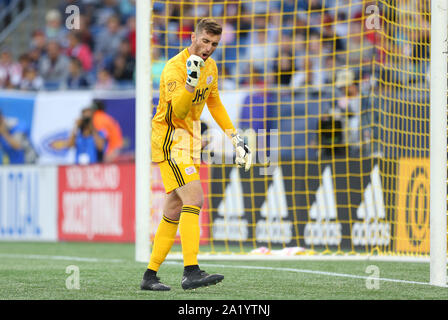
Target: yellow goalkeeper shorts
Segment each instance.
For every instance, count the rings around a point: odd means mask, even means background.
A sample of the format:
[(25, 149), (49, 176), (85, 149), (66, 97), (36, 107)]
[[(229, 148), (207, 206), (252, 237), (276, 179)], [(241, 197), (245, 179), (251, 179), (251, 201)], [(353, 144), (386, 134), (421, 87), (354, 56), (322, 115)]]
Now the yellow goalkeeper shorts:
[(173, 159), (158, 162), (160, 170), (163, 183), (167, 194), (180, 187), (192, 181), (196, 180), (200, 180), (199, 172), (200, 164), (194, 164), (193, 161), (191, 163), (187, 162), (188, 163), (182, 162), (178, 163)]

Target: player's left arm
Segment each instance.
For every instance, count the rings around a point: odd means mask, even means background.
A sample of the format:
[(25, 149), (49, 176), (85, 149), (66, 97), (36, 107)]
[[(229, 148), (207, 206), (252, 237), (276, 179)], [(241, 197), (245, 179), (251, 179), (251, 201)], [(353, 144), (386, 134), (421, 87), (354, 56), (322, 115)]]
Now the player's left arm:
[(252, 162), (252, 157), (250, 149), (241, 137), (237, 132), (223, 104), (222, 103), (216, 88), (214, 91), (212, 88), (212, 92), (207, 100), (207, 105), (211, 115), (220, 127), (231, 139), (236, 151), (236, 162), (239, 167), (244, 167), (246, 172), (250, 169)]

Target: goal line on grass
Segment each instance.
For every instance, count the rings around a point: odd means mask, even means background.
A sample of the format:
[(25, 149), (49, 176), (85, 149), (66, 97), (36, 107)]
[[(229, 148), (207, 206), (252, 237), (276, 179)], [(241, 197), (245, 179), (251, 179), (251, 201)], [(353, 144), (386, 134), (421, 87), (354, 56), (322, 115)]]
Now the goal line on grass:
[[(320, 275), (333, 277), (357, 279), (367, 280), (372, 278), (372, 276), (359, 275), (313, 270), (293, 268), (259, 266), (239, 265), (231, 265), (208, 263), (201, 263), (201, 266), (208, 267), (228, 268), (235, 269), (262, 270), (308, 274)], [(0, 253), (0, 258), (25, 259), (52, 260), (72, 261), (83, 262), (92, 262), (99, 263), (104, 262), (111, 263), (121, 263), (126, 262), (129, 260), (121, 259), (112, 259), (96, 258), (72, 256), (49, 255), (29, 254), (18, 254)], [(422, 285), (433, 286), (428, 282), (422, 282), (407, 280), (384, 278), (379, 277), (375, 280), (386, 282), (390, 282), (415, 285)], [(183, 265), (181, 261), (176, 261), (172, 260), (165, 261), (165, 264), (172, 265)], [(311, 257), (307, 260), (322, 260), (315, 257)], [(363, 261), (360, 259), (356, 260), (352, 257), (351, 261)], [(382, 261), (391, 261), (390, 259)]]
[[(231, 268), (238, 269), (261, 270), (277, 271), (290, 272), (310, 274), (330, 276), (331, 277), (338, 277), (345, 278), (360, 279), (365, 280), (372, 279), (372, 276), (366, 276), (349, 274), (330, 272), (315, 270), (302, 269), (279, 267), (253, 266), (239, 265), (225, 265), (219, 264), (201, 263), (201, 266), (210, 267)], [(432, 284), (425, 282), (421, 282), (415, 281), (385, 278), (379, 277), (375, 279), (379, 281), (390, 282), (408, 284), (423, 285), (432, 286)], [(182, 264), (181, 262), (169, 261), (168, 260), (167, 264)]]

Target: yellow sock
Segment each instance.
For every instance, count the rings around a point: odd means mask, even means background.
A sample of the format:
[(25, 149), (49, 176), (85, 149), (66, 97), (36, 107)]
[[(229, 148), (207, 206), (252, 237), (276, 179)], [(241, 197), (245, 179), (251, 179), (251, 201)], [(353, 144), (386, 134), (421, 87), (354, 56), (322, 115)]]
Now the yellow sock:
[(179, 227), (182, 247), (182, 251), (184, 260), (184, 266), (194, 265), (198, 265), (197, 257), (199, 250), (200, 235), (199, 216), (200, 208), (195, 206), (189, 205), (184, 205), (182, 209), (179, 223)]
[(155, 237), (151, 255), (149, 263), (147, 268), (153, 270), (157, 272), (165, 259), (171, 248), (175, 240), (176, 235), (179, 222), (180, 221), (172, 220), (164, 216), (163, 217), (158, 227)]

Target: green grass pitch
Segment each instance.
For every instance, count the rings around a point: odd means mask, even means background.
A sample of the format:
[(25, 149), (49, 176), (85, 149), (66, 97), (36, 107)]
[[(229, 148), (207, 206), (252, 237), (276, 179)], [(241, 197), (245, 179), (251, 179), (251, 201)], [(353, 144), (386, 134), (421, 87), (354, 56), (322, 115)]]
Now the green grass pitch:
[[(140, 291), (139, 286), (146, 264), (134, 261), (134, 244), (82, 243), (45, 243), (23, 242), (0, 242), (0, 300), (7, 300), (180, 300), (337, 300), (341, 299), (358, 300), (439, 299), (448, 300), (448, 288), (435, 287), (427, 284), (429, 280), (429, 263), (421, 263), (358, 261), (200, 261), (200, 267), (210, 273), (220, 273), (226, 276), (221, 284), (192, 291), (184, 291), (180, 285), (183, 268), (181, 261), (167, 260), (162, 266), (158, 274), (164, 282), (172, 287), (171, 291), (165, 292)], [(73, 274), (66, 272), (68, 266), (75, 266), (79, 271), (79, 289), (69, 289), (66, 284), (67, 278)], [(379, 281), (375, 282), (366, 268), (372, 265), (379, 271)]]

